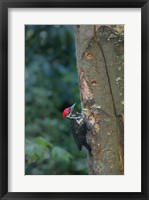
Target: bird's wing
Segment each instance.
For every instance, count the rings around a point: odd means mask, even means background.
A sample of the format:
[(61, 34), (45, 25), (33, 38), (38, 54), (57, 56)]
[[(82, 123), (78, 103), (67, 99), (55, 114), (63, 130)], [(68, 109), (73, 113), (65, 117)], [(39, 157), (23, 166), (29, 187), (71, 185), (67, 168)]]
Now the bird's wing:
[(79, 150), (83, 149), (82, 148), (81, 138), (78, 137), (81, 137), (79, 133), (80, 132), (76, 132), (78, 131), (78, 126), (77, 128), (78, 124), (73, 120), (71, 121), (72, 129), (72, 133), (75, 141), (77, 145)]

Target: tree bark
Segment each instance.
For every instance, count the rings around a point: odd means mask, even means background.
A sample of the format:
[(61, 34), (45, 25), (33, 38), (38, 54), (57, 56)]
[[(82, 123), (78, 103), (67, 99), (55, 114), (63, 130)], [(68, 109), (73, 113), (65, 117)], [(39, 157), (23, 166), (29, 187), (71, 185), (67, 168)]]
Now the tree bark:
[(124, 73), (123, 60), (124, 50), (122, 26), (111, 26), (77, 25), (75, 27), (76, 54), (77, 60), (77, 66), (80, 88), (82, 107), (83, 114), (87, 121), (88, 130), (87, 139), (92, 149), (92, 153), (88, 156), (89, 170), (89, 174), (110, 175), (117, 175), (124, 174), (124, 148), (123, 135), (124, 130), (123, 126), (124, 106)]

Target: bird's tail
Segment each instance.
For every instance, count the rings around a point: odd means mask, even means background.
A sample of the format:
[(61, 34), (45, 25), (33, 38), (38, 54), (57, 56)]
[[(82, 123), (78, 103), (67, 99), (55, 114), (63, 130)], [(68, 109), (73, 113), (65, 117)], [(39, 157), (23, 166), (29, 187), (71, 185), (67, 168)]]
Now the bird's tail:
[(88, 151), (90, 153), (91, 153), (91, 149), (90, 145), (86, 142), (84, 145)]

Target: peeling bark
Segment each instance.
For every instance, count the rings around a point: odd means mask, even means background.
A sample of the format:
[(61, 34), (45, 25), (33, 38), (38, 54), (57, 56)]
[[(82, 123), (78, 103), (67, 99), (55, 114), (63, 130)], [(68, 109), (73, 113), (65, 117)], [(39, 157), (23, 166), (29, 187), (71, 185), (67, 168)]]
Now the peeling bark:
[(89, 174), (111, 175), (115, 175), (124, 174), (124, 165), (123, 134), (124, 130), (123, 126), (124, 106), (124, 100), (123, 102), (124, 94), (123, 95), (124, 87), (124, 73), (122, 55), (123, 57), (123, 42), (119, 42), (117, 47), (115, 42), (118, 42), (118, 37), (115, 36), (109, 40), (110, 34), (111, 36), (113, 29), (109, 26), (105, 26), (81, 25), (79, 26), (75, 26), (76, 48), (77, 63), (77, 67), (79, 79), (81, 99), (82, 105), (82, 110), (85, 117), (87, 119), (88, 133), (87, 139), (92, 149), (92, 151), (88, 158), (89, 158)]

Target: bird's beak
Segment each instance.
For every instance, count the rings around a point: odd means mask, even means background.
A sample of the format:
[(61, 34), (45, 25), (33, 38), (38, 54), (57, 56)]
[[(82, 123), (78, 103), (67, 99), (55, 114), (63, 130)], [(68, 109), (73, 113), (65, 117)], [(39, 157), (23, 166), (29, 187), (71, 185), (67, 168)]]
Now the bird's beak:
[(72, 119), (71, 116), (76, 104), (77, 103), (74, 104), (70, 107), (71, 109), (69, 113), (66, 117)]
[(74, 110), (76, 103), (74, 103), (71, 107), (71, 112)]

